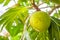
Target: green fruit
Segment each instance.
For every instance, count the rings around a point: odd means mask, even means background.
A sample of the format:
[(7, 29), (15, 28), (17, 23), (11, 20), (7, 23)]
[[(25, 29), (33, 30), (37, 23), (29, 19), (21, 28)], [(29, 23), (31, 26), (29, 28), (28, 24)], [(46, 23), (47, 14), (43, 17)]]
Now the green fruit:
[(35, 12), (31, 15), (30, 20), (30, 24), (33, 28), (34, 29), (39, 32), (42, 32), (48, 29), (50, 25), (50, 20), (51, 22), (50, 17), (46, 12), (40, 11), (36, 11), (38, 12)]

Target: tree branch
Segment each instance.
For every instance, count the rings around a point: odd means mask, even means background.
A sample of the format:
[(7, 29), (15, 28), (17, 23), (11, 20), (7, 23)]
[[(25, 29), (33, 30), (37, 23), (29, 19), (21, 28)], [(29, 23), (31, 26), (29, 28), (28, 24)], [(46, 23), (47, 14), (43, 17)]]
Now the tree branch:
[(40, 11), (40, 10), (37, 5), (36, 5), (34, 0), (31, 0), (31, 3), (36, 10), (39, 11)]
[(59, 6), (55, 6), (49, 13), (49, 15), (56, 9), (60, 7), (60, 4)]

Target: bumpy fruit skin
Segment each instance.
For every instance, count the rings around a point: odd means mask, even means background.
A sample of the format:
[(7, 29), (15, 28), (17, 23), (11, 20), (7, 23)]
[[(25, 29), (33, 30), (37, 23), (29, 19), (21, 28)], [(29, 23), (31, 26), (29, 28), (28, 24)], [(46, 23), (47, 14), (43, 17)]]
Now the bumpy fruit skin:
[(50, 20), (51, 22), (50, 17), (46, 12), (40, 11), (36, 11), (38, 12), (35, 12), (31, 15), (30, 20), (30, 24), (33, 28), (34, 29), (39, 32), (42, 32), (48, 29), (50, 25)]

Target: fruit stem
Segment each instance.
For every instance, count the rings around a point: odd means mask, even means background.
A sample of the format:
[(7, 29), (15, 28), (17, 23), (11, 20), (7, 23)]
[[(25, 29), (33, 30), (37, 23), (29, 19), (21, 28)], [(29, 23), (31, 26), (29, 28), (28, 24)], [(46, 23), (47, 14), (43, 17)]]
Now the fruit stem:
[(34, 0), (31, 0), (31, 3), (36, 10), (36, 11), (40, 11), (40, 10), (37, 5), (36, 5)]

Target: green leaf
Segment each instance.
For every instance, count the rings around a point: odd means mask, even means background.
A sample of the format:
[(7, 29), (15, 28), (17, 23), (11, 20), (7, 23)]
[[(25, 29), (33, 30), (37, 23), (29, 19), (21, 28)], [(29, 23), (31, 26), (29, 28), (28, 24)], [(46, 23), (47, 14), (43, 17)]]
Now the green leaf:
[(21, 33), (19, 33), (20, 35), (17, 35), (13, 37), (11, 37), (11, 40), (20, 40), (21, 37)]
[(42, 0), (42, 2), (44, 2), (48, 4), (49, 4), (50, 0)]
[(58, 4), (60, 4), (60, 0), (51, 0), (51, 2)]
[(18, 4), (22, 6), (28, 6), (32, 4), (28, 2), (30, 0), (18, 0)]
[[(54, 40), (55, 39), (55, 40), (60, 40), (60, 26), (59, 26), (60, 25), (59, 23), (60, 23), (60, 20), (54, 17), (51, 18), (52, 21), (51, 21), (51, 24), (48, 30), (47, 31), (41, 33), (41, 32), (37, 32), (32, 28), (30, 27), (28, 31), (30, 36), (31, 40)], [(58, 24), (59, 24), (59, 25)]]
[(54, 27), (55, 27), (53, 23), (54, 22), (52, 22), (49, 29), (49, 40), (53, 40), (55, 35), (54, 30), (55, 32)]
[(23, 26), (25, 26), (21, 23), (20, 23), (15, 26), (9, 26), (9, 24), (6, 28), (8, 32), (9, 32), (11, 36), (16, 36), (19, 32), (23, 32)]
[(11, 0), (6, 0), (4, 4), (5, 7), (10, 1)]
[(35, 1), (38, 5), (39, 1), (39, 0), (35, 0)]
[(48, 40), (48, 32), (47, 31), (43, 32), (38, 32), (33, 29), (30, 27), (28, 31), (30, 36), (31, 40)]
[(50, 18), (59, 26), (60, 26), (60, 19), (58, 19), (54, 17)]
[(8, 18), (12, 15), (13, 16), (12, 12), (14, 11), (11, 9), (10, 9), (1, 16), (0, 17), (1, 21), (0, 19), (0, 25), (4, 23), (4, 22), (8, 20), (7, 18)]
[(25, 7), (21, 7), (20, 12), (19, 16), (18, 14), (19, 18), (23, 21), (21, 22), (25, 22), (25, 21), (28, 16), (28, 11)]
[(30, 27), (29, 28), (28, 30), (31, 40), (35, 40), (35, 39), (38, 34), (38, 32), (37, 32)]
[(59, 9), (57, 13), (53, 13), (55, 14), (53, 16), (56, 18), (60, 18), (60, 11)]
[(60, 19), (60, 10), (58, 10), (58, 16)]
[(8, 40), (8, 37), (0, 36), (0, 40)]
[(55, 12), (53, 16), (56, 18), (58, 18), (58, 14), (56, 13)]
[[(60, 32), (59, 29), (60, 28), (59, 25), (56, 24), (57, 21), (59, 20), (56, 18), (55, 19), (51, 21), (51, 24), (49, 29), (49, 40), (54, 40), (55, 39), (55, 40), (60, 40), (60, 36), (59, 37), (60, 33), (59, 33)], [(56, 22), (54, 20), (56, 20)], [(53, 19), (53, 18), (52, 18)]]
[(0, 4), (4, 2), (4, 0), (0, 0)]
[(27, 0), (18, 0), (18, 2), (19, 4), (23, 2), (27, 2)]
[(17, 21), (14, 19), (21, 20), (19, 21), (24, 22), (26, 19), (28, 15), (28, 11), (27, 8), (18, 6), (13, 7), (15, 8), (11, 8), (3, 14), (0, 18), (1, 20), (0, 21), (0, 25), (4, 24), (3, 25), (2, 27), (7, 27), (8, 25), (11, 26), (14, 21)]

